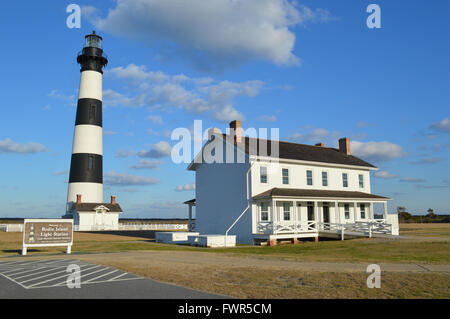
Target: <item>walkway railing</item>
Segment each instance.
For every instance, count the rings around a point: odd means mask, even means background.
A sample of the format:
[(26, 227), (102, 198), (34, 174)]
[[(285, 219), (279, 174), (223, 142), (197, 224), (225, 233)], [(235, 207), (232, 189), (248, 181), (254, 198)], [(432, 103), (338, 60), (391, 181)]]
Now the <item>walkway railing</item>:
[(279, 222), (266, 221), (262, 221), (257, 223), (257, 233), (262, 234), (275, 234), (296, 233), (313, 232), (317, 232), (317, 221), (309, 221), (306, 223)]

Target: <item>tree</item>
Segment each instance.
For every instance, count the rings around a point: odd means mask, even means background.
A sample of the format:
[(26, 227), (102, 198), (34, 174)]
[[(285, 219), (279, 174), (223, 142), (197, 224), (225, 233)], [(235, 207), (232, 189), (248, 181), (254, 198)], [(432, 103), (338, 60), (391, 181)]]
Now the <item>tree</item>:
[(426, 216), (429, 218), (435, 218), (436, 216), (436, 214), (435, 214), (433, 209), (430, 208), (427, 210), (428, 214)]

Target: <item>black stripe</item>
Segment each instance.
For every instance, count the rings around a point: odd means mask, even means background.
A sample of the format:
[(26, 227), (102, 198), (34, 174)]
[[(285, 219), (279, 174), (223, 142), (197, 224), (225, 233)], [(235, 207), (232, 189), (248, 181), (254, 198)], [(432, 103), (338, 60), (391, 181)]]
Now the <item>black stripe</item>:
[(102, 156), (97, 154), (79, 153), (75, 154), (72, 154), (70, 172), (69, 183), (76, 182), (82, 182), (103, 183), (103, 177)]
[(94, 125), (102, 127), (102, 101), (96, 99), (88, 98), (78, 99), (76, 119), (75, 125), (79, 125), (86, 124)]
[(106, 56), (103, 56), (103, 50), (98, 48), (90, 47), (85, 47), (82, 52), (82, 53), (77, 56), (77, 61), (81, 66), (81, 72), (88, 70), (96, 71), (102, 73), (103, 66), (104, 68), (108, 62)]

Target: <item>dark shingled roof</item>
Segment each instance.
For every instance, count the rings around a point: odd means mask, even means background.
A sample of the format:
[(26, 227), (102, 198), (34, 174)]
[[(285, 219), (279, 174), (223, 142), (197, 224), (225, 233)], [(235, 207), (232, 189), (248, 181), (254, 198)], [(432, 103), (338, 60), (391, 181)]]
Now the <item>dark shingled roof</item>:
[[(357, 157), (340, 152), (339, 150), (335, 148), (315, 146), (282, 141), (279, 141), (279, 158), (285, 159), (309, 161), (357, 166), (376, 168), (375, 166)], [(271, 140), (258, 139), (256, 138), (243, 137), (243, 142), (238, 144), (238, 148), (245, 151), (249, 155), (271, 156)], [(260, 154), (259, 141), (267, 144), (267, 154)], [(223, 137), (232, 140), (231, 136), (223, 134)]]
[(108, 208), (110, 213), (123, 212), (119, 204), (103, 203), (83, 203), (77, 204), (79, 203), (74, 203), (73, 205), (73, 209), (78, 211), (79, 212), (90, 211), (95, 211), (95, 207), (102, 205)]
[(372, 194), (355, 191), (344, 191), (326, 190), (304, 189), (277, 188), (273, 188), (265, 192), (259, 194), (253, 197), (255, 199), (267, 197), (277, 196), (294, 197), (321, 197), (338, 198), (342, 198), (373, 199), (390, 199), (390, 198)]

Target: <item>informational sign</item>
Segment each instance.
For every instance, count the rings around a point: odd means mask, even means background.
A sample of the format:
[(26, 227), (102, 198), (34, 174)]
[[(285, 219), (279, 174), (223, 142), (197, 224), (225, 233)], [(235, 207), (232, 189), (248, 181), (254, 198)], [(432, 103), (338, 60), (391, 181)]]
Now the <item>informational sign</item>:
[(63, 246), (67, 246), (67, 253), (71, 254), (71, 247), (73, 243), (73, 219), (25, 219), (24, 223), (22, 255), (26, 255), (28, 247), (42, 247)]

